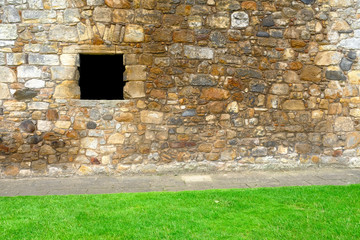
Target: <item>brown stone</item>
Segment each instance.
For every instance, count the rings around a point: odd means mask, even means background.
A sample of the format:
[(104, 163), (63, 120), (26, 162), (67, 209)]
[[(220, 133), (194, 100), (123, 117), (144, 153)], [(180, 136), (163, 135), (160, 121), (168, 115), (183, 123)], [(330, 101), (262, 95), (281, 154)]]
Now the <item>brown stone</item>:
[(67, 130), (66, 137), (74, 139), (77, 139), (78, 137), (78, 136), (77, 132), (73, 130), (69, 130), (68, 132)]
[(312, 147), (311, 146), (310, 144), (304, 143), (298, 143), (295, 145), (295, 149), (297, 153), (302, 154), (306, 154), (310, 152), (311, 152)]
[(190, 30), (178, 30), (173, 32), (173, 41), (176, 42), (191, 43), (195, 41), (195, 39), (194, 32)]
[(196, 143), (191, 141), (186, 141), (182, 142), (169, 142), (169, 146), (172, 148), (188, 148), (196, 146)]
[(245, 1), (241, 3), (241, 8), (245, 10), (257, 10), (257, 3), (253, 1)]
[(223, 89), (217, 88), (204, 88), (201, 93), (200, 99), (201, 98), (207, 100), (224, 100), (229, 98), (230, 96), (230, 95), (229, 91)]
[(32, 170), (36, 171), (41, 172), (45, 171), (47, 166), (46, 162), (41, 160), (37, 160), (39, 161), (33, 161), (31, 164), (31, 166)]
[(348, 133), (346, 137), (345, 146), (345, 148), (349, 149), (354, 148), (358, 146), (360, 142), (360, 133), (358, 132), (351, 132), (353, 133)]
[(301, 40), (291, 40), (290, 45), (291, 43), (291, 47), (296, 48), (302, 48), (306, 46), (306, 42), (305, 42)]
[(301, 62), (291, 62), (289, 65), (289, 69), (291, 70), (295, 70), (294, 71), (302, 69), (303, 65)]
[(208, 104), (208, 109), (209, 109), (211, 113), (216, 114), (223, 113), (226, 106), (226, 103), (225, 102), (215, 101), (216, 102), (212, 102)]
[(119, 122), (131, 122), (135, 119), (134, 118), (133, 114), (124, 112), (122, 113), (121, 113), (115, 116), (115, 120)]
[(283, 104), (283, 109), (286, 110), (295, 110), (293, 111), (300, 110), (305, 110), (305, 106), (302, 100), (286, 100)]
[(151, 89), (150, 95), (151, 97), (159, 99), (165, 99), (166, 97), (166, 91), (158, 89), (153, 89), (152, 91)]
[(207, 153), (211, 152), (213, 147), (212, 148), (212, 144), (206, 143), (202, 143), (204, 144), (200, 144), (197, 149), (198, 149), (199, 152), (207, 152)]
[(321, 81), (321, 68), (315, 66), (309, 65), (305, 65), (307, 66), (304, 66), (300, 76), (301, 80), (308, 81), (317, 82)]
[(116, 8), (127, 9), (131, 8), (131, 2), (127, 0), (105, 0), (105, 4), (110, 7), (112, 8)]
[(131, 23), (133, 21), (134, 17), (134, 12), (133, 10), (123, 9), (115, 9), (112, 16), (115, 23)]
[(55, 121), (59, 119), (59, 116), (57, 110), (53, 109), (48, 109), (46, 113), (46, 119), (50, 121)]
[(153, 37), (154, 41), (161, 42), (168, 42), (172, 40), (172, 30), (167, 28), (159, 28), (154, 31)]
[(4, 174), (7, 176), (17, 176), (20, 171), (20, 170), (18, 166), (10, 165), (8, 166), (6, 166), (4, 170)]

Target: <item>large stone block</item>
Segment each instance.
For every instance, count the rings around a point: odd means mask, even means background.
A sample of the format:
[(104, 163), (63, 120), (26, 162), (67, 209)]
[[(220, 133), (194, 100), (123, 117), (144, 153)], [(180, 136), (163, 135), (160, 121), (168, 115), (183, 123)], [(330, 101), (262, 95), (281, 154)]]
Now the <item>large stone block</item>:
[(17, 34), (17, 28), (15, 24), (0, 24), (0, 39), (3, 40), (14, 40), (16, 39), (18, 35)]
[(185, 57), (193, 59), (213, 59), (214, 55), (214, 50), (210, 48), (204, 47), (193, 46), (187, 45), (188, 46), (184, 46), (184, 53)]
[(26, 80), (25, 87), (28, 88), (36, 89), (45, 87), (45, 82), (44, 80), (36, 79), (32, 79), (27, 81)]
[(127, 24), (125, 28), (124, 42), (143, 42), (145, 38), (144, 30), (142, 26), (133, 24)]
[(337, 132), (345, 132), (354, 131), (354, 123), (350, 117), (337, 117), (335, 120), (334, 127), (334, 131)]
[(16, 6), (9, 5), (11, 6), (5, 6), (4, 9), (4, 13), (7, 20), (7, 22), (12, 23), (22, 22), (20, 17), (19, 12), (15, 7)]
[(116, 23), (129, 23), (133, 22), (134, 18), (134, 10), (124, 9), (115, 9), (113, 12), (113, 21)]
[(305, 65), (307, 66), (304, 66), (302, 71), (300, 75), (300, 79), (306, 81), (318, 82), (321, 81), (321, 75), (322, 71), (321, 68), (315, 66), (309, 65)]
[(56, 11), (50, 10), (25, 10), (23, 11), (22, 12), (22, 17), (24, 22), (27, 23), (55, 23), (56, 21)]
[(340, 63), (342, 56), (342, 54), (338, 52), (334, 51), (326, 51), (322, 52), (319, 52), (316, 56), (314, 62), (317, 65), (321, 66), (336, 65)]
[(301, 110), (305, 110), (305, 106), (302, 100), (286, 100), (283, 104), (282, 106), (284, 110), (295, 110), (293, 111)]
[(111, 22), (112, 16), (112, 9), (103, 7), (96, 7), (94, 10), (93, 15), (93, 19), (97, 22)]
[(63, 99), (79, 99), (80, 97), (80, 88), (77, 82), (78, 81), (63, 81), (62, 83), (56, 86), (54, 94), (54, 98)]
[(230, 95), (229, 91), (219, 88), (204, 88), (202, 90), (200, 98), (207, 100), (224, 100), (229, 98), (230, 96)]
[(156, 10), (150, 10), (140, 9), (136, 9), (135, 12), (135, 22), (141, 24), (151, 24), (156, 26), (160, 26), (161, 25), (162, 17), (161, 12)]
[(42, 70), (39, 68), (35, 66), (22, 65), (17, 68), (17, 74), (18, 78), (40, 78), (42, 74)]
[(105, 4), (110, 7), (113, 8), (127, 9), (131, 8), (131, 2), (127, 0), (105, 0)]
[(144, 65), (128, 65), (126, 66), (125, 77), (126, 81), (145, 81), (147, 78), (146, 66)]
[(190, 84), (194, 86), (216, 86), (218, 83), (216, 79), (212, 76), (208, 74), (191, 74), (190, 77)]
[(165, 113), (155, 111), (151, 111), (145, 110), (140, 112), (140, 116), (141, 122), (151, 124), (161, 124), (163, 122), (164, 114)]
[(51, 79), (54, 80), (75, 80), (76, 73), (77, 69), (76, 67), (56, 66), (52, 67), (51, 68)]
[(11, 83), (16, 81), (16, 77), (15, 72), (11, 69), (7, 67), (1, 66), (0, 67), (0, 82), (7, 83)]
[(4, 83), (0, 83), (0, 99), (9, 99), (11, 97), (9, 89), (7, 84)]
[(29, 63), (29, 64), (36, 65), (49, 65), (51, 66), (60, 64), (59, 57), (57, 54), (29, 54), (29, 59), (28, 57)]
[(49, 40), (51, 41), (70, 42), (78, 42), (79, 38), (78, 34), (77, 27), (73, 26), (59, 25), (54, 25), (50, 28), (49, 33)]
[(145, 97), (145, 85), (143, 81), (129, 81), (131, 82), (127, 82), (124, 88), (124, 94), (125, 98), (141, 98)]
[(289, 92), (289, 85), (287, 84), (282, 84), (278, 83), (280, 84), (273, 84), (271, 88), (270, 89), (270, 93), (271, 93), (275, 95), (287, 95)]
[(356, 71), (352, 71), (348, 73), (349, 82), (352, 84), (360, 84), (360, 70), (354, 70)]

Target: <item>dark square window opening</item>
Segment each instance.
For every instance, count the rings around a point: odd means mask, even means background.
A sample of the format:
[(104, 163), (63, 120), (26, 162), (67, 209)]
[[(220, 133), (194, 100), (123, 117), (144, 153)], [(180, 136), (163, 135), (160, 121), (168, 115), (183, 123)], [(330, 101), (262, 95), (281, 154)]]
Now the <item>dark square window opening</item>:
[(119, 54), (109, 55), (100, 55), (80, 54), (80, 65), (78, 69), (80, 76), (79, 80), (80, 92), (80, 99), (93, 100), (124, 100), (123, 91), (125, 83), (123, 76), (125, 69), (123, 62), (123, 55)]

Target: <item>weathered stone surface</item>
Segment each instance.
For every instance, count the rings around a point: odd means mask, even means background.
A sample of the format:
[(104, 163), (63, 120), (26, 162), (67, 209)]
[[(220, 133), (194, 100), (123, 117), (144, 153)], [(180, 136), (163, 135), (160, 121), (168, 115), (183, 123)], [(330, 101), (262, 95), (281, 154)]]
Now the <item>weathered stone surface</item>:
[(360, 133), (358, 132), (352, 132), (354, 133), (349, 133), (346, 135), (345, 148), (349, 149), (354, 148), (358, 146), (360, 142)]
[(14, 94), (14, 98), (19, 101), (29, 99), (35, 98), (33, 97), (37, 96), (38, 92), (34, 90), (30, 89), (24, 89), (22, 90), (17, 90)]
[(0, 39), (3, 40), (13, 40), (17, 38), (17, 26), (14, 24), (0, 24)]
[(323, 52), (319, 52), (316, 56), (314, 62), (316, 65), (321, 66), (325, 66), (339, 64), (342, 57), (342, 54), (338, 52), (334, 51), (325, 51)]
[(271, 15), (268, 16), (264, 18), (263, 19), (261, 23), (262, 26), (266, 27), (270, 27), (275, 26), (275, 23)]
[(141, 122), (151, 124), (161, 124), (163, 122), (164, 114), (165, 113), (145, 110), (140, 112), (140, 116)]
[(318, 82), (321, 81), (321, 72), (322, 72), (321, 68), (315, 66), (309, 65), (305, 65), (307, 66), (304, 66), (302, 71), (300, 75), (300, 79), (306, 81)]
[(112, 16), (112, 10), (109, 8), (101, 7), (97, 7), (94, 9), (93, 16), (94, 20), (98, 22), (111, 22)]
[(334, 131), (339, 132), (345, 132), (354, 131), (354, 124), (351, 118), (349, 117), (337, 117), (335, 120), (334, 127)]
[(190, 81), (191, 85), (196, 86), (214, 86), (218, 84), (217, 80), (212, 76), (207, 74), (196, 74), (198, 75), (193, 74), (191, 75), (190, 76)]
[(349, 71), (351, 68), (353, 64), (354, 63), (350, 60), (346, 58), (342, 58), (342, 59), (340, 63), (340, 68), (344, 71)]
[(48, 65), (52, 66), (55, 65), (59, 65), (59, 59), (58, 55), (54, 54), (29, 54), (29, 59), (28, 57), (29, 64), (36, 65)]
[(125, 74), (127, 82), (128, 81), (142, 81), (146, 80), (147, 75), (146, 68), (148, 68), (144, 65), (127, 65), (126, 68)]
[(52, 41), (71, 42), (77, 42), (79, 39), (77, 29), (78, 28), (70, 26), (62, 25), (56, 25), (52, 27), (51, 27), (49, 31), (49, 40)]
[(54, 94), (54, 98), (63, 99), (76, 99), (80, 98), (80, 88), (76, 81), (63, 81), (62, 83), (56, 86)]
[(119, 122), (131, 122), (135, 119), (134, 118), (133, 114), (124, 112), (125, 113), (121, 113), (115, 116), (115, 120)]
[(42, 155), (51, 155), (56, 153), (55, 148), (54, 150), (51, 146), (47, 145), (43, 145), (40, 149), (39, 154)]
[(16, 76), (14, 72), (14, 71), (7, 67), (1, 66), (0, 67), (0, 82), (5, 83), (11, 83), (16, 81)]
[(8, 165), (10, 166), (6, 166), (4, 170), (4, 173), (6, 176), (10, 176), (14, 177), (18, 175), (20, 171), (19, 167), (14, 165)]
[(125, 136), (119, 133), (114, 133), (116, 134), (112, 134), (108, 139), (107, 143), (110, 144), (123, 144), (125, 140)]
[(348, 73), (349, 83), (354, 84), (360, 84), (360, 71), (358, 70), (353, 70), (355, 71), (351, 71)]
[(17, 67), (17, 76), (20, 78), (40, 78), (42, 73), (41, 69), (35, 66), (31, 66), (24, 65)]
[(125, 9), (115, 9), (112, 16), (115, 23), (129, 23), (133, 22), (133, 21), (135, 14), (133, 10)]
[(51, 79), (54, 80), (75, 80), (76, 69), (75, 67), (63, 66), (54, 66), (50, 68), (51, 72)]
[(217, 13), (219, 14), (210, 15), (212, 16), (208, 17), (208, 23), (211, 28), (220, 28), (218, 29), (228, 28), (230, 25), (230, 18), (228, 14), (229, 13)]
[(82, 138), (80, 142), (80, 146), (83, 148), (93, 149), (97, 149), (98, 145), (98, 139), (93, 137), (84, 137), (86, 138)]
[(224, 100), (229, 98), (230, 96), (229, 91), (223, 89), (217, 88), (204, 88), (202, 90), (200, 98), (207, 100)]
[(284, 110), (293, 110), (295, 111), (300, 110), (305, 110), (305, 106), (302, 100), (286, 100), (283, 104), (283, 106), (282, 104)]
[(129, 81), (131, 82), (127, 82), (124, 88), (124, 96), (127, 98), (140, 98), (145, 97), (145, 85), (143, 81)]
[(302, 154), (306, 154), (311, 152), (312, 148), (310, 144), (304, 143), (298, 143), (295, 145), (295, 149), (297, 153)]
[(242, 11), (238, 11), (240, 12), (235, 12), (231, 14), (231, 27), (234, 28), (239, 29), (247, 27), (249, 24), (249, 17), (247, 13)]
[(214, 53), (213, 49), (206, 47), (200, 47), (187, 45), (185, 46), (184, 47), (184, 54), (187, 58), (196, 59), (211, 59), (214, 57)]
[(330, 80), (335, 80), (344, 81), (346, 80), (346, 76), (340, 71), (329, 71), (329, 70), (325, 72), (325, 77)]
[(286, 95), (288, 94), (290, 89), (289, 88), (288, 84), (273, 84), (271, 88), (270, 89), (270, 93), (277, 95)]
[(44, 80), (34, 79), (30, 79), (32, 80), (28, 80), (25, 84), (26, 89), (27, 88), (31, 88), (36, 89), (45, 87), (45, 82)]
[(105, 4), (110, 7), (113, 8), (129, 9), (131, 6), (131, 2), (130, 2), (127, 0), (105, 0)]
[(124, 42), (143, 42), (145, 38), (144, 31), (143, 27), (139, 25), (132, 24), (128, 24), (125, 28), (125, 31)]
[(7, 84), (4, 83), (0, 83), (0, 99), (9, 99), (11, 97), (9, 89)]
[(220, 47), (225, 47), (227, 42), (227, 40), (224, 35), (220, 32), (219, 31), (215, 31), (210, 34), (210, 39), (211, 41), (213, 46)]

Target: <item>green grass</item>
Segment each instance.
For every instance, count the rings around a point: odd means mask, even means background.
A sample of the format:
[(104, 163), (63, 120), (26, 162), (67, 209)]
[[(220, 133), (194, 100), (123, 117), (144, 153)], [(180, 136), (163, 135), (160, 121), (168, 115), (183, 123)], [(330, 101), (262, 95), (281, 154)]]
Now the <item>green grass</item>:
[(360, 239), (360, 185), (348, 186), (321, 186), (270, 188), (227, 190), (216, 190), (192, 192), (130, 193), (122, 194), (50, 196), (0, 197), (0, 239), (157, 239), (312, 239)]

